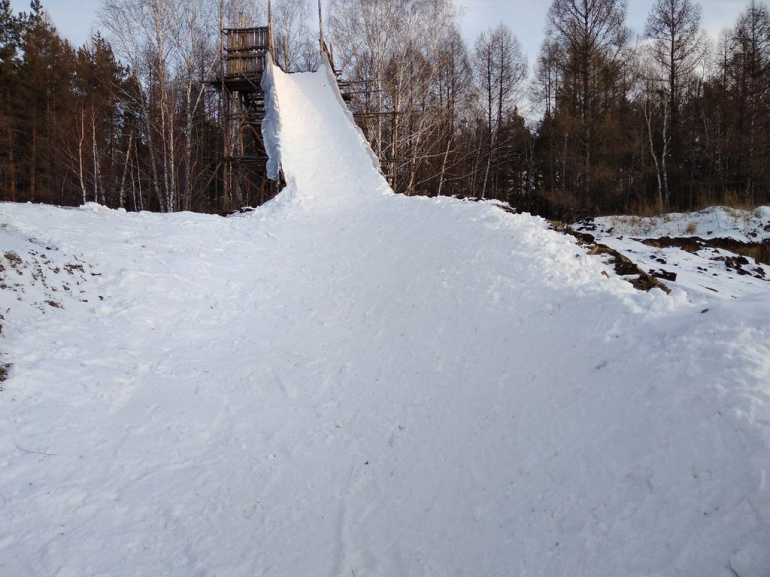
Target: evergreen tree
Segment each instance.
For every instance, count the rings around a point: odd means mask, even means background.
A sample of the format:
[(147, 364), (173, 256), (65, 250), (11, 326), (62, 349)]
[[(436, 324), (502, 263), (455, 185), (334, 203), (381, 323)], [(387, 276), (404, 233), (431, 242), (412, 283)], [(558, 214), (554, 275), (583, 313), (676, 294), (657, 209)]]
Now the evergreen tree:
[(0, 192), (0, 199), (15, 201), (16, 195), (17, 153), (16, 120), (14, 113), (18, 104), (18, 76), (21, 23), (20, 17), (14, 15), (11, 9), (10, 0), (0, 0), (0, 144)]

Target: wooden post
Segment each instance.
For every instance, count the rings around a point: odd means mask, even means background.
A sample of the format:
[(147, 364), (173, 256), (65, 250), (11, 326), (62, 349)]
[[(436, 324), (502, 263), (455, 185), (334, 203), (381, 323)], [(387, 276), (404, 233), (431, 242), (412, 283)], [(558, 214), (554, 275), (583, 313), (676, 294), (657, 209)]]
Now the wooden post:
[(220, 88), (221, 100), (221, 109), (223, 128), (223, 139), (222, 143), (223, 149), (222, 176), (222, 199), (228, 198), (230, 192), (229, 173), (230, 168), (228, 159), (230, 146), (229, 135), (230, 131), (229, 118), (229, 112), (230, 102), (228, 90), (225, 83), (226, 65), (226, 37), (224, 29), (224, 0), (220, 0), (219, 7), (220, 43), (220, 74), (221, 84)]
[(399, 131), (398, 118), (398, 113), (400, 106), (400, 97), (399, 84), (396, 82), (395, 91), (394, 108), (392, 118), (392, 124), (393, 138), (392, 147), (391, 172), (391, 186), (395, 192), (397, 185), (397, 170), (398, 166), (397, 157), (399, 151), (398, 146)]
[(271, 4), (271, 0), (268, 0), (268, 48), (272, 61), (275, 62), (274, 45), (273, 24)]
[(319, 41), (320, 53), (324, 53), (325, 50), (324, 45), (323, 24), (322, 13), (322, 0), (318, 0), (318, 7), (319, 29)]

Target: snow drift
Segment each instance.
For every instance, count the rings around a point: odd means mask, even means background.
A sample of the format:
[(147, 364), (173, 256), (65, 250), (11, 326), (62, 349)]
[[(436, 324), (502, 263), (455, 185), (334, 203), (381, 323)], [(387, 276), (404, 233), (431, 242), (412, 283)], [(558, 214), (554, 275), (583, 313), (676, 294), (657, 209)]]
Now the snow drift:
[[(312, 74), (272, 73), (277, 106), (274, 129), (288, 186), (275, 200), (248, 216), (227, 219), (191, 214), (166, 215), (0, 204), (4, 284), (13, 279), (17, 290), (0, 290), (4, 360), (13, 364), (0, 396), (0, 575), (383, 575), (763, 575), (770, 570), (770, 299), (758, 288), (728, 299), (684, 290), (636, 292), (606, 265), (538, 218), (505, 213), (493, 204), (396, 196), (389, 191), (360, 134), (341, 108), (327, 70)], [(83, 264), (76, 295), (63, 289), (59, 275), (70, 264)], [(10, 250), (23, 262), (48, 260), (37, 277), (7, 261)]]

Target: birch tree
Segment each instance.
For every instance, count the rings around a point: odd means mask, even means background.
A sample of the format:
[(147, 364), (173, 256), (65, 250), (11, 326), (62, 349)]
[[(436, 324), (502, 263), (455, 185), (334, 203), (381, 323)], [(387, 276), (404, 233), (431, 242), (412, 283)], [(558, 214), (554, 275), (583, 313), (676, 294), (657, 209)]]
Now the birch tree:
[(706, 49), (706, 37), (700, 26), (701, 16), (701, 6), (691, 0), (656, 0), (646, 21), (645, 36), (651, 40), (650, 49), (652, 58), (666, 76), (669, 104), (671, 133), (675, 132), (681, 105), (681, 92), (684, 79), (693, 73), (704, 57)]
[[(650, 12), (646, 23), (645, 36), (649, 41), (645, 49), (649, 54), (649, 65), (645, 67), (649, 75), (656, 75), (661, 78), (650, 78), (649, 82), (662, 85), (667, 103), (657, 107), (664, 115), (664, 124), (661, 129), (664, 134), (657, 152), (652, 151), (658, 168), (658, 178), (662, 180), (658, 198), (659, 210), (668, 205), (669, 187), (669, 174), (666, 166), (668, 159), (684, 158), (680, 153), (680, 115), (683, 97), (683, 89), (688, 83), (688, 79), (702, 62), (705, 55), (707, 46), (706, 37), (700, 26), (701, 12), (700, 5), (690, 0), (656, 0)], [(652, 112), (651, 107), (646, 107), (645, 111)]]
[(636, 99), (641, 108), (649, 153), (655, 167), (656, 189), (655, 207), (660, 214), (669, 206), (670, 196), (668, 174), (668, 164), (672, 146), (671, 125), (671, 100), (668, 96), (666, 80), (660, 76), (658, 67), (651, 57), (648, 51), (643, 51), (639, 68), (639, 93)]
[(440, 166), (450, 164), (444, 161), (445, 149), (439, 151), (434, 147), (439, 140), (444, 143), (441, 133), (446, 123), (441, 111), (443, 102), (440, 87), (447, 46), (456, 31), (458, 8), (452, 0), (333, 0), (330, 6), (329, 28), (335, 51), (335, 62), (345, 76), (353, 81), (355, 96), (352, 105), (372, 145), (395, 189), (411, 196), (440, 183)]
[(217, 31), (212, 25), (216, 20), (216, 13), (211, 2), (204, 0), (189, 0), (182, 5), (179, 33), (174, 36), (175, 59), (177, 63), (177, 77), (183, 91), (184, 127), (183, 131), (184, 153), (182, 160), (183, 168), (183, 183), (181, 203), (182, 210), (190, 210), (197, 183), (203, 172), (198, 169), (194, 152), (195, 139), (194, 128), (195, 118), (203, 105), (205, 90), (204, 80), (211, 76), (218, 61), (214, 43)]
[(280, 66), (287, 72), (306, 71), (318, 60), (312, 58), (310, 54), (318, 54), (317, 42), (311, 34), (308, 24), (310, 20), (311, 10), (307, 0), (274, 0), (273, 5), (273, 13), (276, 59)]

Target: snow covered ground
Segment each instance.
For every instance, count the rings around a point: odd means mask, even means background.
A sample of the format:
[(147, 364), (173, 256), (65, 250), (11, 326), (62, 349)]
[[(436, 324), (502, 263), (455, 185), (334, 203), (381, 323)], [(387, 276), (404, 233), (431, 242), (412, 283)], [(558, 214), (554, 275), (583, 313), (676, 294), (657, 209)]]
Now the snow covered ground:
[(407, 198), (391, 194), (324, 71), (288, 77), (275, 71), (278, 142), (288, 186), (275, 200), (251, 214), (229, 218), (188, 214), (130, 214), (89, 205), (76, 210), (0, 203), (1, 362), (12, 364), (0, 395), (0, 576), (167, 575), (171, 576), (620, 575), (760, 576), (770, 573), (770, 284), (748, 275), (722, 280), (719, 293), (670, 282), (672, 293), (636, 291), (604, 262), (536, 217), (508, 214), (491, 204), (447, 199)]
[[(593, 235), (597, 241), (616, 250), (636, 263), (647, 273), (676, 273), (676, 281), (663, 280), (668, 287), (684, 289), (692, 302), (708, 302), (712, 299), (731, 299), (746, 295), (767, 295), (770, 287), (770, 266), (755, 261), (751, 256), (742, 257), (714, 242), (718, 239), (731, 239), (741, 243), (768, 243), (770, 239), (770, 207), (759, 207), (753, 211), (748, 211), (714, 207), (700, 212), (688, 214), (674, 213), (661, 217), (646, 218), (625, 216), (590, 219), (574, 224), (575, 230)], [(671, 238), (685, 241), (687, 250), (683, 249), (678, 241), (670, 242)]]
[(759, 207), (751, 211), (719, 207), (712, 207), (695, 213), (670, 213), (663, 216), (651, 217), (624, 216), (604, 217), (592, 219), (601, 236), (632, 236), (640, 238), (681, 237), (697, 236), (701, 238), (731, 238), (744, 242), (758, 242), (770, 240), (770, 207)]
[(663, 236), (680, 237), (697, 236), (701, 238), (731, 238), (744, 242), (758, 242), (770, 240), (770, 207), (761, 206), (751, 211), (720, 207), (712, 207), (695, 213), (672, 213), (661, 216), (648, 217), (632, 216), (608, 216), (592, 219), (601, 236), (633, 236), (639, 238), (659, 238)]

